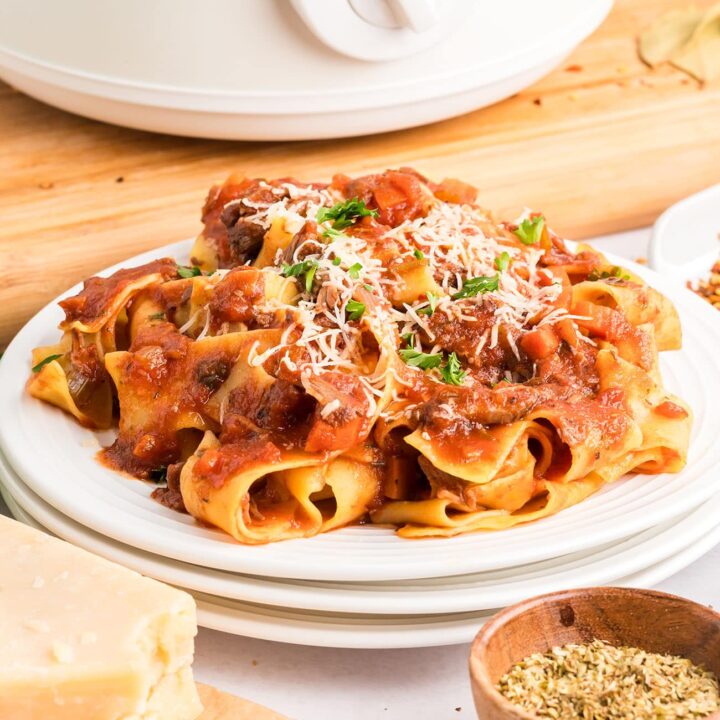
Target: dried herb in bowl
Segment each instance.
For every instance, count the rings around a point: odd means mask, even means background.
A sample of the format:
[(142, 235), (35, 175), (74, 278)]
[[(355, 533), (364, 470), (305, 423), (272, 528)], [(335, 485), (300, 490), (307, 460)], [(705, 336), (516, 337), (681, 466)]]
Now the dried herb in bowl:
[(615, 647), (598, 639), (586, 645), (573, 644), (554, 648), (544, 654), (533, 654), (515, 665), (498, 682), (498, 690), (514, 704), (539, 717), (560, 720), (673, 720), (677, 718), (703, 718), (720, 709), (720, 696), (717, 677), (682, 657), (651, 653), (632, 647)]
[(714, 263), (711, 269), (710, 275), (706, 280), (701, 280), (695, 285), (689, 281), (687, 284), (688, 288), (713, 305), (715, 308), (720, 309), (720, 259)]

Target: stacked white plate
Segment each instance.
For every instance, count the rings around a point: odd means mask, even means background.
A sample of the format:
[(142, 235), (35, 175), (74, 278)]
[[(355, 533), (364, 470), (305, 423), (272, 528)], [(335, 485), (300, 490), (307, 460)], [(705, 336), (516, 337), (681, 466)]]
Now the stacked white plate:
[[(397, 537), (390, 529), (368, 526), (351, 527), (320, 536), (256, 547), (239, 545), (223, 532), (198, 525), (188, 516), (170, 511), (149, 498), (153, 486), (110, 471), (95, 460), (96, 449), (112, 440), (112, 433), (95, 434), (82, 428), (63, 413), (30, 397), (24, 390), (32, 347), (53, 343), (62, 314), (54, 302), (34, 317), (16, 337), (0, 363), (0, 476), (5, 500), (16, 518), (43, 528), (82, 547), (158, 579), (187, 589), (197, 597), (201, 625), (221, 630), (270, 640), (326, 646), (377, 648), (426, 646), (469, 641), (483, 621), (499, 608), (536, 594), (563, 588), (605, 584), (645, 586), (656, 584), (698, 558), (720, 541), (720, 402), (720, 321), (714, 309), (688, 291), (645, 269), (616, 258), (612, 261), (630, 267), (671, 298), (681, 314), (684, 333), (683, 351), (663, 354), (661, 364), (666, 385), (689, 403), (695, 414), (689, 461), (681, 474), (628, 477), (556, 516), (510, 530), (442, 539), (408, 540)], [(124, 267), (168, 255), (187, 263), (190, 242), (183, 242), (123, 262)]]

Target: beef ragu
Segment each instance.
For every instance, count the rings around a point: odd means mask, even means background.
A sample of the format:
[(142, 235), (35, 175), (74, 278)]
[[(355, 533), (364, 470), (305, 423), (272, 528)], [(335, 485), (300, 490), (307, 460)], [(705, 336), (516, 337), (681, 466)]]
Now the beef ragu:
[(500, 224), (476, 203), (476, 190), (456, 179), (435, 183), (405, 168), (356, 178), (338, 175), (329, 183), (233, 178), (211, 189), (203, 210), (204, 227), (190, 254), (190, 267), (165, 258), (103, 278), (91, 278), (79, 294), (62, 302), (66, 315), (58, 346), (36, 349), (29, 392), (61, 407), (90, 429), (118, 425), (118, 439), (100, 455), (111, 468), (163, 484), (154, 494), (163, 503), (225, 530), (243, 543), (258, 543), (317, 534), (354, 522), (390, 524), (404, 537), (449, 536), (464, 532), (506, 528), (559, 512), (628, 472), (678, 471), (685, 462), (691, 418), (686, 405), (661, 387), (656, 352), (680, 346), (680, 324), (671, 303), (630, 272), (613, 266), (591, 247), (570, 248), (537, 212)]

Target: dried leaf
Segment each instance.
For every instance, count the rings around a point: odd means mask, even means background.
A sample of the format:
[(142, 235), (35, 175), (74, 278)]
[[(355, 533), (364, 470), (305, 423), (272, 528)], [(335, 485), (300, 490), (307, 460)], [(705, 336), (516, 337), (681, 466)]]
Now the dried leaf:
[(702, 82), (708, 82), (720, 76), (720, 3), (708, 10), (700, 23), (695, 29), (689, 41), (678, 51), (672, 55), (670, 62), (676, 67), (686, 72)]
[(656, 20), (651, 27), (640, 36), (639, 43), (639, 53), (642, 60), (653, 68), (663, 62), (669, 61), (671, 57), (689, 42), (694, 32), (703, 19), (703, 12), (695, 8), (690, 7), (680, 10), (674, 10), (663, 15)]

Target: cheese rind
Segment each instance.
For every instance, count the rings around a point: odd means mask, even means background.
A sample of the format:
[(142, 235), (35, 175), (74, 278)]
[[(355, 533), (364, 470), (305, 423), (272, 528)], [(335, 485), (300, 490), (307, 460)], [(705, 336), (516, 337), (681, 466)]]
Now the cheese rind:
[(147, 578), (0, 515), (0, 717), (4, 720), (29, 720), (43, 717), (61, 720), (194, 720), (202, 710), (192, 678), (191, 668), (196, 630), (195, 603), (190, 595)]

